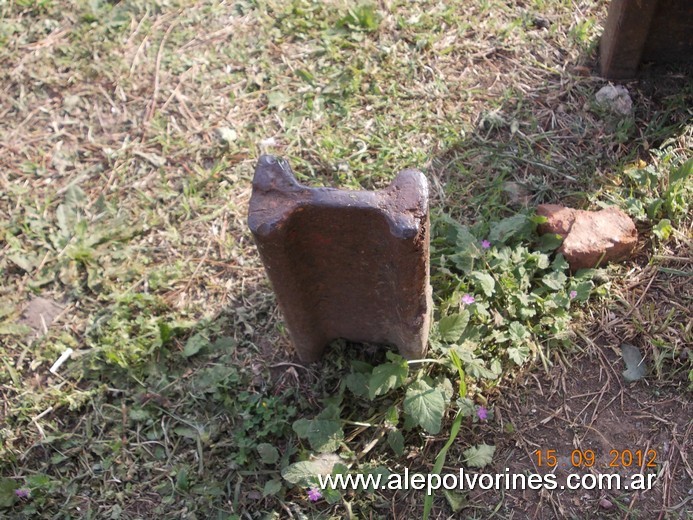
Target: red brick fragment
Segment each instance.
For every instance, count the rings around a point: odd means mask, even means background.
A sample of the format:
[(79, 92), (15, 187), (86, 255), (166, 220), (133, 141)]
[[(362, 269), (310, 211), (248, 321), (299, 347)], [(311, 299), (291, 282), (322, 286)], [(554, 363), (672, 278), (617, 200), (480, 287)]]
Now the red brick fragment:
[(539, 226), (539, 233), (554, 233), (563, 236), (563, 242), (558, 252), (563, 254), (574, 273), (577, 269), (597, 267), (608, 262), (620, 261), (630, 257), (637, 243), (638, 236), (636, 227), (631, 218), (618, 208), (611, 207), (598, 211), (577, 210), (558, 205), (549, 204), (537, 206), (537, 214), (546, 217), (549, 221)]

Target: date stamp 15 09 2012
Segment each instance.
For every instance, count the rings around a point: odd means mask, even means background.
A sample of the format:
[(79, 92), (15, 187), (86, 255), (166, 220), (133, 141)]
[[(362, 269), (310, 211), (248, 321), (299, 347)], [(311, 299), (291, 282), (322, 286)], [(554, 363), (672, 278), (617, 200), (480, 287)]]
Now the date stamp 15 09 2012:
[[(657, 467), (657, 451), (654, 449), (613, 449), (609, 451), (607, 456), (599, 455), (595, 450), (589, 449), (576, 449), (571, 452), (569, 459), (569, 465), (575, 468), (589, 468), (598, 465), (603, 465), (610, 468), (637, 468), (641, 469)], [(538, 467), (544, 467), (553, 468), (559, 465), (559, 458), (557, 450), (553, 449), (538, 449), (533, 452)]]

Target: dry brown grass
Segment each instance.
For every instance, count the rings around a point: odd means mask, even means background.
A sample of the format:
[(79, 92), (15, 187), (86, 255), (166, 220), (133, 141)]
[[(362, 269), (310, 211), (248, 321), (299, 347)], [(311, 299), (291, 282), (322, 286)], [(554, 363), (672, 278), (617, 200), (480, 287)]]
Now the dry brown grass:
[[(286, 156), (307, 184), (373, 188), (384, 185), (402, 166), (424, 167), (433, 187), (433, 205), (468, 222), (489, 221), (509, 213), (504, 182), (521, 184), (531, 202), (566, 200), (585, 207), (602, 200), (621, 202), (621, 168), (674, 135), (690, 153), (691, 88), (679, 71), (665, 72), (662, 79), (628, 83), (636, 108), (632, 117), (618, 118), (593, 105), (594, 94), (605, 82), (594, 73), (595, 45), (607, 2), (378, 2), (378, 28), (339, 26), (350, 3), (297, 1), (124, 1), (14, 0), (0, 6), (0, 326), (17, 325), (27, 302), (37, 294), (64, 307), (36, 342), (18, 330), (0, 335), (0, 440), (0, 476), (32, 488), (33, 499), (6, 510), (11, 517), (248, 518), (275, 511), (275, 517), (343, 518), (347, 506), (310, 505), (299, 490), (288, 488), (263, 498), (263, 486), (277, 471), (257, 464), (254, 445), (269, 438), (289, 461), (298, 447), (290, 422), (311, 412), (338, 385), (346, 360), (309, 368), (297, 366), (245, 222), (253, 166), (261, 151)], [(672, 519), (686, 509), (691, 410), (684, 354), (691, 343), (691, 224), (688, 216), (667, 243), (649, 243), (649, 223), (643, 223), (643, 247), (633, 264), (612, 270), (609, 291), (585, 313), (578, 358), (556, 353), (554, 373), (517, 375), (524, 391), (509, 383), (486, 395), (498, 403), (499, 425), (514, 423), (516, 434), (504, 436), (489, 428), (483, 432), (505, 450), (501, 456), (521, 472), (531, 469), (527, 456), (541, 439), (559, 436), (564, 450), (609, 435), (614, 422), (629, 424), (633, 445), (663, 445), (661, 485), (647, 496), (610, 497), (624, 508), (600, 511), (593, 496), (575, 505), (575, 495), (544, 496), (536, 508), (520, 495), (470, 497), (468, 516), (513, 518), (562, 516), (668, 513)], [(421, 495), (350, 497), (354, 514), (393, 518), (419, 515)], [(634, 390), (620, 382), (616, 346), (625, 340), (641, 348), (654, 370), (652, 378)], [(411, 441), (409, 458), (384, 462), (430, 469), (443, 436)], [(162, 323), (177, 330), (162, 349), (144, 355), (136, 339), (150, 338)], [(182, 357), (186, 341), (197, 332), (208, 341), (198, 357)], [(67, 346), (77, 352), (56, 377), (47, 370)], [(355, 450), (363, 450), (372, 439), (354, 428)], [(103, 357), (129, 351), (124, 367)], [(122, 341), (104, 348), (104, 327)], [(440, 519), (450, 512), (442, 498), (434, 510)], [(586, 392), (577, 365), (591, 374)], [(246, 441), (249, 461), (235, 458)], [(235, 346), (216, 349), (215, 342), (228, 339)], [(368, 453), (374, 460), (385, 455), (379, 446)]]

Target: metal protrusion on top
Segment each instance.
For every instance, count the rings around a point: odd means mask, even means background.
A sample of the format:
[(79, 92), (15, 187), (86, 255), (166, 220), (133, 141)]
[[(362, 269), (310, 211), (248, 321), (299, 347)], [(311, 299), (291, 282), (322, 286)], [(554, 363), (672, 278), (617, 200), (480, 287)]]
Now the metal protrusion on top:
[(423, 357), (426, 351), (432, 305), (429, 278), (429, 221), (427, 180), (420, 171), (412, 169), (401, 170), (389, 187), (378, 191), (351, 191), (328, 188), (309, 188), (298, 183), (286, 160), (263, 154), (259, 159), (254, 175), (248, 222), (286, 323), (291, 339), (300, 359), (305, 362), (318, 361), (329, 342), (340, 338), (356, 342), (389, 344), (397, 347), (403, 356), (412, 359)]

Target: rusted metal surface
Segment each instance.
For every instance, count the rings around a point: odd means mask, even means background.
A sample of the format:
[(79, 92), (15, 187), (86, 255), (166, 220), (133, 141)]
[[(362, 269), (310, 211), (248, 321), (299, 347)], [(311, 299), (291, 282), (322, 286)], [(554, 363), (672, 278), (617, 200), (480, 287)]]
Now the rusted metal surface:
[(388, 188), (378, 191), (348, 191), (329, 188), (310, 188), (298, 184), (288, 163), (282, 159), (264, 154), (259, 160), (255, 171), (248, 221), (266, 270), (275, 292), (292, 341), (301, 360), (307, 363), (319, 359), (330, 341), (340, 338), (356, 342), (390, 344), (396, 346), (402, 355), (411, 359), (425, 355), (430, 322), (431, 292), (429, 281), (429, 226), (427, 181), (420, 171), (409, 169), (400, 172)]

